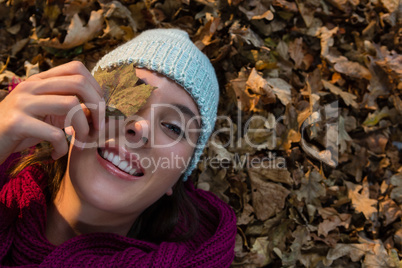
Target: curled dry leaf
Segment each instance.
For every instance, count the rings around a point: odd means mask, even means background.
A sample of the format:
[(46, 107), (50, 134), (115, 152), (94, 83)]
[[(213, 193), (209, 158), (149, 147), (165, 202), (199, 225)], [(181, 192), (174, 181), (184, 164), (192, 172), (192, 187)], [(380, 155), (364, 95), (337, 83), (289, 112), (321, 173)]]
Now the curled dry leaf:
[(266, 79), (265, 79), (260, 75), (258, 73), (255, 68), (253, 68), (247, 80), (246, 85), (256, 94), (262, 95), (261, 96), (261, 102), (264, 104), (272, 103), (276, 101), (275, 95), (272, 88), (269, 85)]
[(239, 23), (235, 21), (229, 30), (229, 33), (233, 34), (233, 35), (236, 39), (234, 40), (238, 41), (242, 40), (248, 44), (252, 44), (256, 47), (265, 47), (264, 45), (264, 41), (250, 28), (245, 27), (241, 27)]
[(395, 79), (400, 82), (402, 79), (402, 67), (401, 69), (402, 63), (402, 55), (395, 53), (391, 55), (387, 55), (385, 59), (376, 61), (375, 63), (383, 69), (390, 75)]
[(344, 226), (345, 228), (349, 228), (352, 216), (351, 214), (343, 213), (338, 213), (334, 208), (328, 207), (326, 208), (318, 208), (318, 211), (322, 218), (323, 218), (323, 222), (320, 223), (318, 227), (318, 235), (322, 235), (326, 237), (330, 231), (334, 230), (339, 226)]
[(379, 203), (379, 208), (380, 216), (384, 218), (384, 226), (388, 226), (389, 224), (402, 217), (402, 210), (392, 199), (388, 199)]
[(268, 85), (272, 88), (277, 98), (281, 101), (284, 106), (288, 105), (291, 101), (291, 92), (292, 86), (284, 80), (280, 78), (268, 78), (267, 81)]
[(58, 49), (70, 49), (83, 44), (88, 41), (93, 39), (103, 27), (103, 23), (104, 19), (103, 14), (103, 10), (101, 9), (97, 11), (92, 11), (89, 20), (85, 26), (78, 14), (74, 14), (74, 15), (68, 28), (67, 34), (62, 44), (57, 37), (52, 39), (48, 38), (43, 39), (39, 39), (39, 45)]
[(349, 61), (344, 59), (341, 59), (335, 63), (334, 67), (337, 72), (342, 73), (351, 77), (360, 79), (363, 78), (367, 80), (370, 80), (372, 76), (369, 70), (360, 64), (356, 62)]
[(326, 89), (329, 89), (333, 94), (338, 95), (342, 98), (346, 105), (349, 105), (357, 109), (358, 107), (358, 105), (355, 100), (356, 100), (357, 97), (354, 95), (350, 93), (344, 91), (340, 88), (325, 80), (321, 80), (321, 81)]
[(392, 13), (392, 12), (396, 11), (401, 4), (399, 0), (380, 0), (380, 1), (383, 5), (388, 11), (388, 12)]
[(344, 256), (349, 256), (353, 262), (356, 262), (360, 260), (365, 254), (366, 253), (371, 251), (371, 247), (367, 244), (348, 244), (338, 243), (335, 247), (330, 249), (327, 254), (326, 259), (326, 265), (330, 266), (334, 260), (338, 259)]
[(124, 19), (128, 21), (131, 28), (133, 32), (137, 32), (138, 26), (136, 21), (135, 21), (131, 12), (128, 8), (118, 1), (112, 1), (110, 2), (105, 4), (101, 4), (102, 8), (106, 11), (104, 17), (109, 19), (113, 18)]
[(256, 6), (252, 10), (248, 10), (242, 6), (239, 6), (239, 10), (245, 14), (247, 16), (248, 20), (254, 20), (267, 19), (265, 20), (271, 21), (274, 17), (274, 15), (271, 10), (267, 8), (259, 1), (255, 1)]

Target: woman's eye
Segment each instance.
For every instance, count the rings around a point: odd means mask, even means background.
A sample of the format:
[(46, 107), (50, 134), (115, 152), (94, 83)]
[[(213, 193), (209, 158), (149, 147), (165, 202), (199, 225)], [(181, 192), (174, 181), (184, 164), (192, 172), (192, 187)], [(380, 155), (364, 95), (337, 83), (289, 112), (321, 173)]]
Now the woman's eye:
[(161, 125), (163, 125), (167, 128), (174, 133), (179, 136), (180, 134), (181, 136), (183, 132), (183, 136), (184, 138), (184, 133), (182, 129), (179, 127), (175, 125), (171, 124), (164, 123)]

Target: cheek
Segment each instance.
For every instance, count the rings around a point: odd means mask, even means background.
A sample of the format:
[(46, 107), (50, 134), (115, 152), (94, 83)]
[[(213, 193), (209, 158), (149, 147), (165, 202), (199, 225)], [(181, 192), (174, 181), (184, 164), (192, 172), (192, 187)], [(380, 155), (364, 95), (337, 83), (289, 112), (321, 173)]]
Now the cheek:
[(162, 171), (163, 170), (167, 168), (168, 164), (172, 172), (175, 172), (179, 174), (184, 171), (187, 167), (194, 151), (194, 149), (189, 146), (185, 146), (177, 144), (178, 145), (167, 148), (162, 151), (158, 154), (162, 157), (164, 161), (159, 161), (165, 165), (160, 165), (160, 167), (162, 167)]

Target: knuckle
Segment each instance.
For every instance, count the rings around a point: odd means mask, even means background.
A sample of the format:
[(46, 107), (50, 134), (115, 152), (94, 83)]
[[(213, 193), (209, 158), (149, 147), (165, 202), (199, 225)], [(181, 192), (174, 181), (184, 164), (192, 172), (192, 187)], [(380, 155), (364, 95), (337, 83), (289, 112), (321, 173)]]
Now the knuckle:
[(85, 71), (87, 70), (85, 66), (82, 62), (78, 61), (72, 61), (70, 64), (73, 69), (80, 73)]
[(75, 80), (77, 90), (81, 91), (79, 92), (84, 92), (88, 86), (88, 82), (85, 76), (81, 75), (76, 75), (74, 78), (74, 82)]
[(75, 74), (74, 80), (78, 85), (82, 86), (86, 84), (86, 80), (85, 76), (84, 76), (80, 74), (76, 75)]
[(77, 106), (78, 105), (80, 105), (79, 100), (74, 96), (70, 96), (72, 97), (68, 97), (64, 99), (64, 103), (62, 104), (65, 110), (67, 110), (67, 111)]
[(61, 130), (57, 129), (58, 130), (53, 130), (50, 134), (50, 140), (51, 142), (55, 142), (57, 143), (61, 142), (65, 139), (65, 135), (64, 134)]

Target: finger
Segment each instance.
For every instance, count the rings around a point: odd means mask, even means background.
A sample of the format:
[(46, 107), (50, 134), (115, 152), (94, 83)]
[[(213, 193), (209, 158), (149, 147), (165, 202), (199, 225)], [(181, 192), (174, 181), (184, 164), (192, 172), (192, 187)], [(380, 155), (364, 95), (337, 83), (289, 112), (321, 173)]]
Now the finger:
[[(80, 141), (85, 140), (85, 139), (89, 133), (89, 123), (88, 117), (91, 117), (91, 112), (86, 108), (84, 104), (80, 104), (78, 100), (75, 96), (39, 95), (32, 98), (32, 102), (27, 112), (35, 116), (45, 117), (45, 122), (50, 124), (58, 128), (65, 128), (71, 126), (73, 126), (76, 131), (76, 139)], [(51, 116), (51, 115), (55, 115), (59, 118)]]
[(32, 82), (26, 82), (30, 84), (25, 85), (27, 91), (29, 91), (33, 94), (40, 95), (76, 95), (86, 106), (91, 112), (95, 128), (99, 130), (101, 129), (102, 122), (105, 116), (105, 108), (104, 101), (101, 97), (93, 88), (91, 84), (89, 84), (87, 79), (81, 75), (70, 75), (72, 76), (52, 77), (45, 80), (41, 80)]
[(91, 74), (84, 64), (78, 61), (73, 61), (53, 68), (48, 70), (49, 71), (42, 72), (33, 76), (32, 75), (32, 79), (46, 79), (51, 77), (62, 76), (66, 76), (80, 74), (84, 76), (89, 82), (98, 92), (101, 96), (102, 95), (102, 91), (98, 83)]
[(44, 140), (50, 142), (53, 146), (54, 150), (52, 153), (52, 158), (56, 160), (64, 155), (68, 152), (68, 146), (64, 132), (60, 129), (35, 118), (31, 118), (28, 120), (24, 120), (23, 124), (24, 128), (21, 134), (22, 135), (28, 138), (36, 138), (40, 140)]
[(64, 132), (68, 135), (72, 136), (73, 134), (73, 127), (71, 126), (64, 128)]

